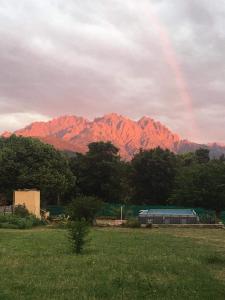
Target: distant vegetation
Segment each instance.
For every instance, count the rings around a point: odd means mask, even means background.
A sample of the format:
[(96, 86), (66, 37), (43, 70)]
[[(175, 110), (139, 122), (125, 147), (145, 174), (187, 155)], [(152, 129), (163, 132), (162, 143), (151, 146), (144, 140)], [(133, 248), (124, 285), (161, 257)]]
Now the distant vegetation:
[(7, 139), (3, 138), (0, 139), (0, 190), (1, 194), (6, 195), (8, 199), (12, 199), (12, 194), (13, 190), (22, 189), (29, 189), (36, 188), (41, 190), (42, 199), (44, 203), (42, 205), (46, 203), (59, 203), (61, 199), (64, 197), (67, 192), (72, 195), (75, 185), (75, 178), (70, 169), (69, 164), (69, 160), (60, 152), (54, 149), (52, 146), (44, 144), (36, 139), (13, 136)]
[(216, 210), (218, 217), (225, 206), (225, 161), (224, 156), (210, 160), (208, 149), (200, 149), (193, 153), (188, 153), (180, 155), (176, 155), (170, 151), (159, 148), (148, 150), (140, 150), (130, 162), (124, 161), (119, 157), (119, 149), (109, 142), (97, 142), (89, 144), (89, 151), (85, 154), (68, 155), (56, 150), (52, 146), (44, 144), (36, 139), (12, 136), (8, 138), (0, 138), (0, 198), (1, 204), (11, 202), (13, 189), (27, 189), (36, 188), (41, 190), (42, 196), (42, 206), (53, 204), (66, 205), (79, 196), (90, 196), (95, 197), (105, 202), (112, 203), (163, 205), (171, 204), (192, 207), (199, 207)]
[(30, 214), (26, 208), (22, 205), (19, 205), (14, 208), (14, 210), (13, 214), (7, 214), (9, 213), (4, 214), (0, 214), (0, 228), (9, 229), (29, 229), (36, 226), (43, 225), (45, 224), (45, 222), (37, 218), (33, 215)]

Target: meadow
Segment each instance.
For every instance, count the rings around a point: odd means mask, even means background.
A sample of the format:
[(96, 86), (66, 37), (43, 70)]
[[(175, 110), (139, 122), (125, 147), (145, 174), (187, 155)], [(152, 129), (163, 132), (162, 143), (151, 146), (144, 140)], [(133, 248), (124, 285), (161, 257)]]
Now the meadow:
[(90, 240), (87, 247), (82, 255), (76, 255), (71, 252), (66, 230), (60, 229), (38, 228), (27, 230), (0, 229), (0, 300), (30, 299), (126, 299), (225, 299), (225, 229), (157, 229), (93, 228), (90, 234)]

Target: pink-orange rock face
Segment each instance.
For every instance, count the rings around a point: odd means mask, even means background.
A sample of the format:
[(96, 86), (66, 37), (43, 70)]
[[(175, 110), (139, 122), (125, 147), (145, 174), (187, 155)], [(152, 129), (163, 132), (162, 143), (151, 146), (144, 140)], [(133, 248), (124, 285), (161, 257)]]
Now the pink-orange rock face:
[(31, 124), (23, 129), (16, 131), (15, 134), (24, 136), (41, 137), (45, 137), (53, 135), (66, 140), (70, 140), (71, 137), (77, 134), (84, 129), (87, 125), (88, 121), (81, 117), (69, 116), (64, 116), (62, 117), (56, 118), (48, 122), (35, 122)]
[[(120, 153), (122, 157), (128, 159), (141, 148), (148, 149), (158, 146), (165, 148), (173, 149), (174, 143), (180, 140), (179, 136), (173, 133), (160, 123), (155, 121), (148, 117), (143, 117), (137, 122), (123, 116), (112, 113), (96, 119), (91, 122), (81, 117), (71, 116), (65, 116), (54, 119), (48, 122), (35, 122), (24, 128), (15, 132), (16, 135), (36, 137), (40, 138), (44, 142), (49, 143), (60, 149), (74, 151), (85, 152), (89, 143), (96, 141), (110, 141), (120, 149)], [(5, 133), (6, 137), (10, 136), (10, 133)]]
[[(146, 116), (137, 121), (132, 120), (126, 117), (113, 113), (94, 119), (93, 121), (89, 121), (85, 118), (73, 116), (65, 116), (54, 119), (48, 122), (35, 122), (24, 128), (14, 132), (17, 135), (34, 137), (38, 137), (44, 142), (54, 145), (57, 149), (74, 151), (79, 152), (86, 152), (88, 144), (95, 141), (110, 141), (119, 148), (121, 157), (125, 159), (131, 159), (134, 154), (139, 151), (140, 148), (145, 149), (150, 149), (159, 146), (163, 148), (167, 148), (175, 152), (186, 150), (189, 151), (197, 149), (200, 145), (182, 140), (178, 135), (173, 133), (166, 127), (159, 122), (157, 122)], [(11, 133), (6, 132), (3, 136), (8, 137)]]
[(11, 136), (12, 134), (12, 133), (8, 131), (4, 131), (6, 132), (3, 132), (1, 136), (7, 138)]

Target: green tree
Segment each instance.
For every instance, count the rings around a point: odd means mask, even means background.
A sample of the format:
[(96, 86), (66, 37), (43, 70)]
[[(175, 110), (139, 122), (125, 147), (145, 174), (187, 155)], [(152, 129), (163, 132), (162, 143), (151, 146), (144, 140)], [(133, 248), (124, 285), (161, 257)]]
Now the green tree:
[(68, 230), (69, 228), (69, 235), (73, 250), (78, 254), (81, 253), (87, 241), (87, 236), (89, 232), (89, 228), (94, 222), (97, 213), (100, 209), (102, 205), (102, 201), (94, 197), (83, 196), (79, 196), (72, 201), (69, 205), (67, 211), (69, 215), (70, 220)]
[(204, 148), (199, 148), (201, 149), (198, 149), (195, 151), (195, 155), (197, 163), (203, 164), (204, 163), (208, 163), (210, 160), (209, 154), (209, 150)]
[(67, 211), (69, 216), (72, 221), (79, 221), (84, 220), (89, 223), (91, 224), (94, 222), (97, 212), (101, 209), (102, 203), (102, 201), (95, 197), (89, 196), (79, 196), (73, 200), (69, 205)]
[(171, 203), (191, 207), (200, 207), (208, 209), (212, 209), (216, 211), (217, 217), (219, 217), (222, 210), (225, 209), (225, 163), (218, 160), (213, 160), (206, 163), (196, 164), (189, 167), (185, 167), (181, 169), (175, 180), (175, 187), (171, 197)]
[(188, 152), (180, 154), (179, 153), (178, 157), (180, 164), (180, 166), (190, 166), (194, 163), (196, 163), (196, 157), (194, 152)]
[(52, 146), (44, 144), (37, 139), (12, 136), (9, 138), (0, 138), (0, 192), (5, 193), (12, 194), (12, 191), (18, 189), (29, 189), (36, 188), (41, 190), (42, 195), (42, 199), (52, 199), (59, 202), (60, 200), (68, 190), (74, 189), (75, 183), (75, 178), (72, 173), (69, 166), (69, 162), (63, 154), (53, 148)]
[(68, 228), (69, 230), (69, 239), (71, 243), (72, 247), (72, 250), (77, 254), (81, 254), (87, 241), (87, 236), (89, 232), (89, 227), (88, 223), (84, 220), (78, 220), (74, 221), (71, 221)]
[(130, 162), (124, 161), (120, 161), (119, 169), (120, 183), (120, 198), (122, 203), (128, 204), (132, 203), (133, 187), (130, 180), (132, 172), (132, 167)]
[(209, 150), (205, 148), (202, 148), (198, 149), (194, 152), (189, 152), (177, 155), (180, 160), (181, 165), (186, 166), (190, 166), (193, 164), (202, 164), (207, 163), (210, 161)]
[(177, 167), (177, 158), (173, 153), (168, 150), (164, 150), (158, 147), (154, 149), (144, 151), (142, 150), (137, 154), (136, 154), (131, 162), (132, 169), (131, 180), (131, 184), (133, 188), (134, 195), (133, 196), (134, 202), (140, 204), (165, 204), (172, 190)]
[(77, 194), (97, 197), (107, 202), (118, 202), (123, 201), (123, 188), (126, 184), (121, 179), (123, 172), (122, 163), (118, 154), (118, 149), (110, 142), (95, 142), (88, 145), (89, 151), (85, 154), (77, 154), (77, 156), (71, 159), (71, 169), (73, 172), (77, 179)]

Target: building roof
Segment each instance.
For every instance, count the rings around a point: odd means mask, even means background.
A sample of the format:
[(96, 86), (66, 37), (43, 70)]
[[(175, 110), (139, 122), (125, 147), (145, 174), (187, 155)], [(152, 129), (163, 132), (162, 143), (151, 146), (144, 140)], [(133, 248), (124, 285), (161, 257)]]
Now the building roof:
[(139, 216), (196, 216), (196, 214), (194, 210), (190, 209), (152, 209), (148, 210), (143, 210), (139, 212)]

